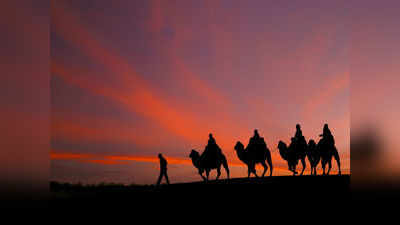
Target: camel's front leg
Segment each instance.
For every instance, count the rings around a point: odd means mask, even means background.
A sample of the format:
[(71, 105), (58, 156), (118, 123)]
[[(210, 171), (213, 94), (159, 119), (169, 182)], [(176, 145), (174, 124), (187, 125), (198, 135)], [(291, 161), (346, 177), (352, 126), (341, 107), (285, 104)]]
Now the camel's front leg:
[(337, 150), (336, 150), (334, 154), (334, 157), (337, 163), (338, 169), (338, 175), (341, 175), (341, 169), (340, 158), (338, 153)]
[(209, 179), (209, 176), (210, 170), (208, 169), (206, 169), (206, 181), (210, 180)]
[(258, 176), (256, 172), (255, 165), (256, 164), (251, 164), (251, 168), (250, 172), (254, 174), (257, 179), (258, 177)]
[(203, 178), (204, 181), (206, 181), (206, 177), (203, 176), (203, 172), (205, 171), (199, 169), (198, 171), (199, 175)]
[(297, 173), (296, 169), (297, 165), (295, 164), (294, 163), (292, 167), (293, 171), (292, 169), (293, 173), (293, 175), (294, 177)]
[(289, 171), (293, 172), (294, 174), (293, 166), (288, 160), (288, 167)]
[(255, 169), (253, 167), (253, 173), (257, 179), (259, 176), (257, 174)]
[(250, 171), (250, 166), (248, 166), (248, 178), (250, 178), (251, 170)]

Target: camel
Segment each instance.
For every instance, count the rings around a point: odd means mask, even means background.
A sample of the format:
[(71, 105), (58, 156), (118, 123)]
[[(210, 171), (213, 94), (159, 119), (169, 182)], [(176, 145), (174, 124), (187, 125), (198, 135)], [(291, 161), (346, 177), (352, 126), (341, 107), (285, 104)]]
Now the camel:
[[(189, 156), (192, 160), (193, 165), (197, 168), (200, 175), (204, 180), (204, 181), (208, 181), (209, 179), (209, 174), (212, 169), (217, 169), (217, 175), (216, 180), (218, 180), (221, 174), (221, 166), (222, 164), (225, 169), (227, 174), (227, 178), (229, 179), (229, 169), (225, 155), (221, 152), (218, 153), (216, 158), (203, 157), (203, 155), (200, 155), (197, 151), (193, 149), (190, 154)], [(206, 172), (206, 177), (202, 176), (204, 171)]]
[(259, 163), (264, 167), (264, 172), (263, 170), (262, 176), (263, 178), (268, 168), (268, 167), (265, 162), (266, 160), (270, 168), (270, 176), (272, 176), (273, 168), (270, 151), (267, 147), (265, 142), (263, 138), (260, 138), (260, 144), (257, 145), (257, 148), (252, 148), (254, 149), (250, 150), (248, 145), (245, 149), (243, 144), (239, 141), (237, 143), (234, 148), (236, 151), (238, 158), (248, 166), (248, 177), (249, 179), (252, 172), (256, 177), (258, 177), (256, 173), (255, 166), (255, 165)]
[(279, 141), (278, 146), (279, 152), (282, 158), (287, 161), (288, 165), (288, 169), (293, 172), (294, 177), (297, 173), (296, 169), (299, 159), (301, 162), (303, 167), (301, 172), (300, 175), (303, 175), (306, 165), (305, 159), (307, 150), (307, 144), (304, 139), (299, 143), (297, 143), (295, 138), (292, 138), (289, 147), (283, 141)]
[(336, 147), (334, 146), (336, 145), (330, 145), (327, 143), (326, 142), (324, 138), (320, 139), (317, 145), (317, 149), (319, 152), (321, 156), (321, 163), (323, 171), (323, 175), (325, 175), (325, 169), (327, 162), (328, 164), (328, 170), (326, 174), (327, 175), (329, 175), (332, 165), (331, 160), (332, 162), (332, 157), (334, 157), (337, 163), (338, 169), (338, 175), (341, 175), (340, 158)]
[(317, 175), (316, 167), (320, 161), (320, 153), (317, 147), (317, 145), (313, 139), (311, 139), (308, 144), (307, 155), (307, 157), (309, 161), (311, 169), (311, 175)]

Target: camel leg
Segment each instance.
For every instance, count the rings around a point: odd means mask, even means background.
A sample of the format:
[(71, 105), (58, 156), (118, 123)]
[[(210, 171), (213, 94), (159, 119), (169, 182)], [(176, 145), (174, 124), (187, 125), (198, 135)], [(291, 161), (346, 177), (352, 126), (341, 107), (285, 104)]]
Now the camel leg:
[(206, 180), (208, 181), (209, 180), (209, 176), (210, 170), (208, 169), (206, 169)]
[(198, 171), (199, 175), (203, 178), (204, 181), (206, 181), (206, 179), (203, 175), (203, 173), (204, 171), (200, 169)]
[(219, 166), (217, 169), (217, 175), (216, 180), (218, 180), (221, 174), (221, 170)]
[(250, 172), (251, 174), (250, 166), (248, 166), (248, 178), (250, 178)]
[(332, 167), (332, 165), (331, 160), (332, 162), (331, 158), (328, 162), (328, 168), (327, 175), (329, 175), (330, 171)]
[(269, 166), (270, 172), (270, 176), (272, 176), (273, 169), (272, 160), (270, 154), (268, 154), (267, 157), (267, 162)]
[(312, 164), (311, 165), (311, 161), (310, 164), (311, 170), (310, 175), (313, 175), (313, 168), (314, 168)]
[(222, 164), (224, 167), (226, 171), (227, 175), (227, 179), (231, 178), (230, 177), (230, 173), (227, 161), (224, 155), (222, 159)]
[(300, 175), (303, 175), (304, 171), (306, 167), (306, 165), (305, 158), (302, 158), (301, 161), (302, 165), (303, 169), (302, 167), (302, 173), (301, 171)]
[(323, 175), (325, 175), (325, 170), (326, 162), (324, 161), (322, 161), (321, 164), (323, 171)]
[(292, 165), (291, 168), (292, 173), (293, 171), (293, 175), (294, 177), (297, 173), (295, 167), (295, 165)]
[(257, 179), (258, 177), (258, 176), (255, 169), (255, 166), (253, 166), (252, 171), (254, 174)]
[(295, 172), (293, 168), (293, 166), (291, 163), (290, 165), (288, 161), (288, 165), (289, 171), (293, 172), (293, 176), (295, 176)]
[(268, 169), (268, 167), (265, 162), (266, 161), (262, 161), (261, 163), (264, 168), (264, 170), (262, 174), (262, 176), (263, 178), (265, 174)]
[(337, 163), (338, 169), (338, 175), (341, 175), (341, 171), (340, 158), (338, 153), (337, 150), (334, 152), (334, 157)]

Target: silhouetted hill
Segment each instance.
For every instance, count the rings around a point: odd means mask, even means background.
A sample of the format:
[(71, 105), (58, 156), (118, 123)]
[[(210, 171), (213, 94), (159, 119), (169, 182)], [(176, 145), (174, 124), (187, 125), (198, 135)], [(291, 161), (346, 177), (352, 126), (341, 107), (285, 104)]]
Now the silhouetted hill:
[(262, 202), (270, 204), (286, 206), (291, 202), (295, 203), (320, 204), (323, 202), (336, 203), (346, 202), (350, 197), (350, 175), (346, 175), (338, 176), (334, 175), (332, 176), (277, 176), (261, 178), (234, 178), (229, 180), (209, 181), (208, 183), (202, 182), (180, 183), (159, 186), (149, 185), (120, 185), (116, 184), (106, 185), (79, 185), (63, 184), (52, 182), (50, 186), (53, 196), (52, 203), (53, 207), (83, 207), (87, 209), (110, 206), (117, 207), (132, 206), (132, 204), (139, 204), (145, 207), (164, 207), (165, 202), (173, 202), (180, 205), (197, 206), (204, 205), (215, 206), (224, 202), (224, 204), (234, 203), (235, 204), (250, 204), (258, 202)]

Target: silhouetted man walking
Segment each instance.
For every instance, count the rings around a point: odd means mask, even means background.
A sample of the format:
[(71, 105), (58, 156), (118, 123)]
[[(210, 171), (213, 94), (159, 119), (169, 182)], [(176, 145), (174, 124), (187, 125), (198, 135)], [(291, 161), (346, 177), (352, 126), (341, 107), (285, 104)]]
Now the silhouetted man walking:
[(160, 173), (157, 183), (157, 185), (161, 185), (160, 184), (163, 176), (165, 176), (167, 184), (169, 184), (169, 181), (167, 173), (167, 160), (163, 157), (161, 153), (159, 154), (158, 155), (160, 162)]

